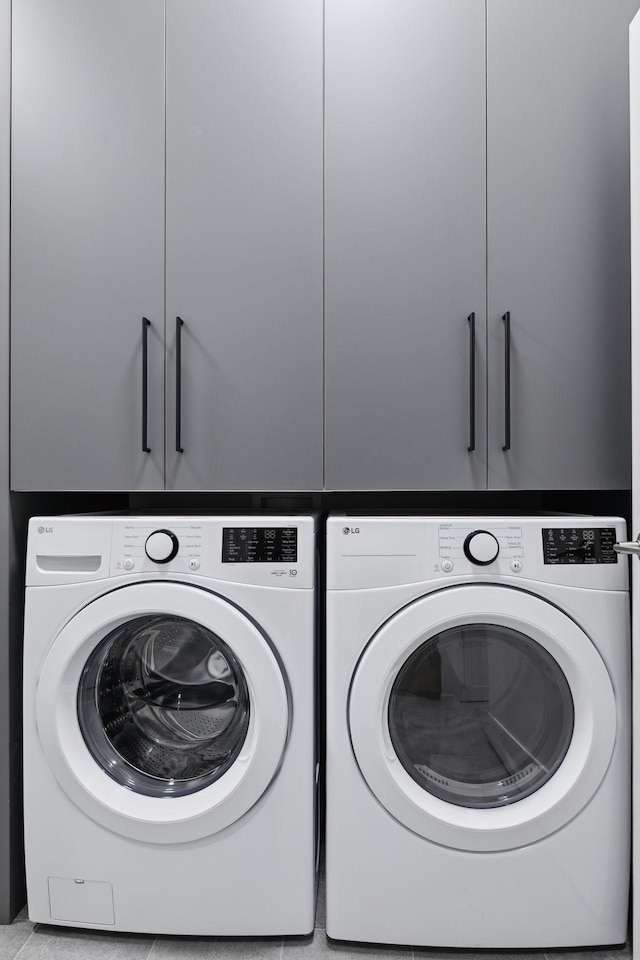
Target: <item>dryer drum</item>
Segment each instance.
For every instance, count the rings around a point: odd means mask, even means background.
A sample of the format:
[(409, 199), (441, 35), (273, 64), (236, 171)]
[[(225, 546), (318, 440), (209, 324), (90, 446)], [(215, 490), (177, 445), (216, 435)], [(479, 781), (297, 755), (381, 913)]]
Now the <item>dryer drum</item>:
[(431, 794), (456, 805), (478, 808), (498, 807), (515, 802), (539, 789), (553, 775), (563, 761), (572, 739), (574, 720), (573, 701), (569, 685), (557, 662), (542, 646), (523, 633), (504, 626), (484, 623), (448, 628), (420, 645), (399, 671), (390, 694), (388, 712), (389, 731), (396, 754), (411, 777)]
[(77, 702), (79, 724), (88, 749), (107, 774), (127, 788), (146, 795), (166, 797), (188, 795), (214, 782), (233, 764), (241, 749), (248, 731), (250, 708), (248, 691), (241, 664), (221, 638), (200, 624), (178, 616), (159, 615), (136, 618), (111, 631), (90, 655), (80, 679)]

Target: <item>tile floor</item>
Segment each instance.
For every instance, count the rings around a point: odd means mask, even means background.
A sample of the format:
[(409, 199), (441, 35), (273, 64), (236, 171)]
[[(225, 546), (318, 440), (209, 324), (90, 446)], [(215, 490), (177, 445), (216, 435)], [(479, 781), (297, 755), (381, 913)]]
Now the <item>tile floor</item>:
[[(503, 952), (498, 954), (448, 951), (406, 947), (385, 947), (328, 941), (325, 932), (325, 914), (324, 885), (322, 879), (319, 885), (315, 932), (312, 937), (280, 940), (162, 937), (131, 935), (35, 924), (28, 920), (25, 908), (11, 926), (0, 926), (0, 960), (207, 960), (212, 957), (218, 960), (365, 960), (370, 957), (374, 960), (455, 960), (459, 957), (470, 960), (476, 956), (489, 960), (494, 956), (500, 960), (547, 960), (545, 953)], [(584, 952), (557, 951), (550, 955), (553, 960), (631, 960), (631, 950), (627, 947), (617, 950), (604, 949)]]

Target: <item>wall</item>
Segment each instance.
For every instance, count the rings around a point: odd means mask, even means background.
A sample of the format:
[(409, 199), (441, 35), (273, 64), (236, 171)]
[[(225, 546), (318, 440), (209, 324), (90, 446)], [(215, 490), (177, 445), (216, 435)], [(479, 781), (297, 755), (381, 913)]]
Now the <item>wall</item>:
[(21, 627), (22, 592), (20, 588), (20, 567), (14, 537), (9, 489), (9, 259), (10, 89), (11, 45), (10, 22), (11, 0), (0, 0), (0, 922), (8, 923), (25, 900), (22, 859), (20, 698), (21, 675), (19, 638)]

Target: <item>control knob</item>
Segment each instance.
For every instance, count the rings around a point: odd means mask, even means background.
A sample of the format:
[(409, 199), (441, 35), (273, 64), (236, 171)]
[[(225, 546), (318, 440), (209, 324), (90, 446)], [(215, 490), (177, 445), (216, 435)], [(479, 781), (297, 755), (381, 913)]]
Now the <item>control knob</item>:
[(483, 530), (478, 530), (471, 533), (466, 537), (463, 547), (465, 555), (471, 562), (477, 565), (487, 565), (491, 563), (498, 557), (499, 551), (499, 544), (497, 538), (490, 532)]
[(168, 530), (163, 529), (155, 531), (149, 535), (145, 543), (145, 551), (147, 556), (153, 561), (160, 564), (168, 563), (177, 555), (179, 547), (179, 542), (175, 534)]

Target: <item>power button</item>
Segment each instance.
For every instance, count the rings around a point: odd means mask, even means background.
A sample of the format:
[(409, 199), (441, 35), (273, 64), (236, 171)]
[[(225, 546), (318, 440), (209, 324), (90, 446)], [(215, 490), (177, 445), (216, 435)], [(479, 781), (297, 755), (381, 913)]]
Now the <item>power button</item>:
[(441, 568), (443, 572), (447, 573), (451, 572), (454, 568), (454, 562), (450, 559), (444, 559), (441, 564)]

